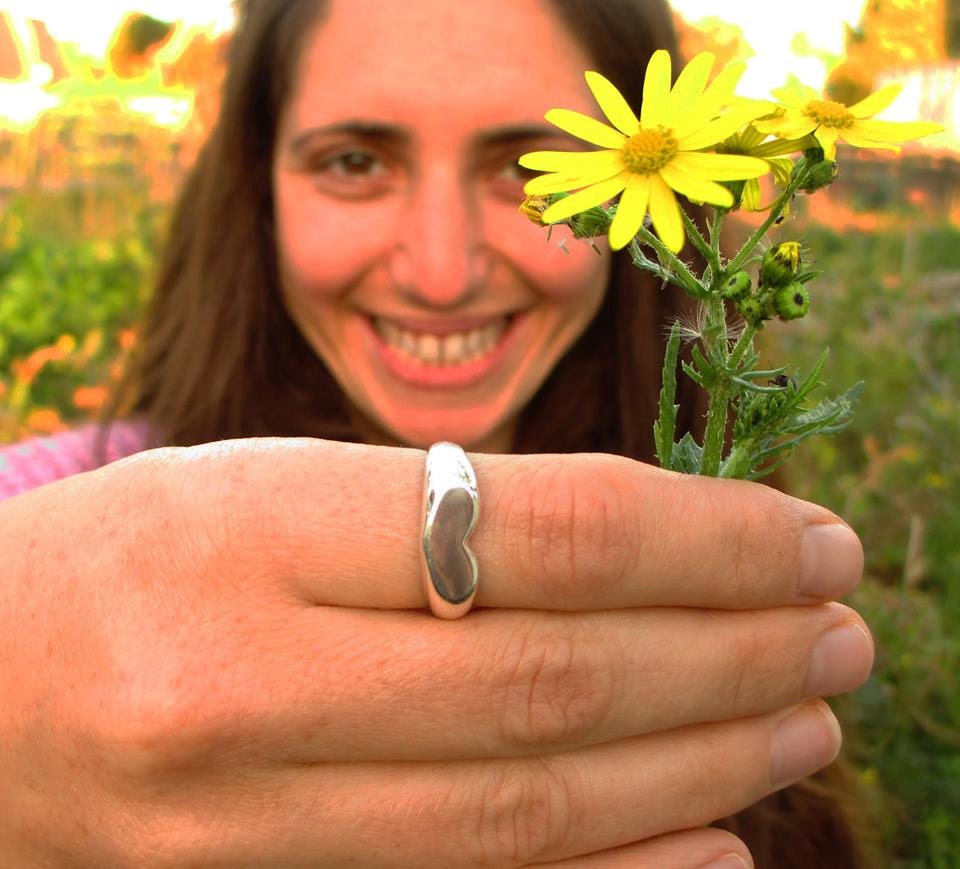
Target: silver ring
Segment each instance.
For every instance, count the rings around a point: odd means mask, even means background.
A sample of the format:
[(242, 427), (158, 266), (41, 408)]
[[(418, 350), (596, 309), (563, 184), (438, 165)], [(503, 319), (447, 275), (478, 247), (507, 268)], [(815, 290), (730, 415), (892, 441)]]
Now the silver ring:
[(451, 619), (463, 616), (470, 610), (477, 590), (478, 574), (475, 556), (466, 543), (478, 520), (479, 504), (475, 472), (461, 447), (449, 442), (438, 442), (429, 449), (426, 459), (423, 504), (422, 563), (423, 581), (431, 610), (436, 617)]

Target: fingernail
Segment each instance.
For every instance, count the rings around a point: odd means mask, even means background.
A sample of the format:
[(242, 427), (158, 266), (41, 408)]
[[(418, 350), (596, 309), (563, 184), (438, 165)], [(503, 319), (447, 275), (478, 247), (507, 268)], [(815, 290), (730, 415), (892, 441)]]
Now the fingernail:
[(699, 869), (748, 869), (749, 865), (739, 854), (731, 853), (702, 865)]
[(813, 649), (803, 688), (804, 694), (825, 696), (853, 690), (865, 681), (872, 667), (874, 655), (873, 641), (866, 630), (858, 623), (849, 623), (831, 629), (822, 635)]
[(800, 595), (822, 598), (838, 598), (852, 591), (860, 580), (863, 568), (863, 551), (858, 536), (844, 524), (816, 524), (808, 526), (803, 537), (798, 591)]
[(739, 854), (731, 853), (702, 865), (699, 869), (748, 869), (749, 865)]
[(831, 763), (839, 751), (842, 739), (839, 724), (827, 705), (820, 700), (800, 707), (781, 720), (773, 734), (770, 771), (771, 787), (778, 789), (815, 772)]

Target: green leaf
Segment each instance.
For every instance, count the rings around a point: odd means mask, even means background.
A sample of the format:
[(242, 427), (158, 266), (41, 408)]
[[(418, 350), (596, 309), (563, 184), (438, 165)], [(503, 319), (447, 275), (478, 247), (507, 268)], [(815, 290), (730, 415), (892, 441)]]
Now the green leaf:
[(738, 376), (731, 377), (731, 382), (745, 392), (758, 393), (775, 393), (784, 391), (784, 387), (780, 386), (760, 386)]
[(705, 358), (698, 345), (694, 344), (691, 353), (693, 360), (696, 364), (696, 370), (699, 377), (698, 384), (708, 390), (712, 389), (716, 384), (718, 380), (718, 373), (715, 366)]
[(854, 410), (859, 401), (864, 389), (864, 384), (862, 380), (834, 399), (823, 399), (813, 409), (794, 416), (783, 429), (784, 433), (809, 435), (812, 434), (833, 434), (842, 430), (852, 421)]
[(703, 380), (699, 372), (686, 362), (684, 360), (681, 364), (682, 369), (695, 383), (703, 388), (706, 388)]
[[(780, 463), (790, 456), (799, 444), (811, 437), (818, 435), (833, 435), (845, 429), (852, 421), (854, 409), (863, 391), (864, 383), (859, 381), (842, 395), (832, 399), (825, 399), (811, 410), (800, 413), (785, 421), (776, 434), (765, 439), (758, 450), (751, 457), (750, 465), (752, 469), (757, 469), (771, 459), (789, 450), (781, 459)], [(776, 443), (772, 443), (775, 438), (786, 434), (791, 434), (795, 437)], [(763, 475), (773, 470), (764, 468)]]
[(672, 454), (670, 470), (688, 474), (699, 474), (701, 468), (703, 449), (694, 439), (692, 435), (688, 432), (674, 447)]
[(659, 412), (658, 419), (654, 424), (654, 434), (656, 454), (661, 468), (670, 468), (674, 438), (676, 418), (679, 405), (673, 403), (676, 395), (676, 368), (680, 342), (680, 324), (675, 321), (672, 326), (667, 344), (662, 372), (662, 385), (659, 396)]

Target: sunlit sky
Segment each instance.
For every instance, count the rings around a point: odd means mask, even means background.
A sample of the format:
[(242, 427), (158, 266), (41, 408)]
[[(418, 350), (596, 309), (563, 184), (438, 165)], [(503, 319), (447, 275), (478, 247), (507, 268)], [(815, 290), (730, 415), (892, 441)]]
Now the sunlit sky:
[[(746, 39), (758, 54), (750, 62), (739, 91), (747, 96), (766, 97), (770, 88), (784, 84), (791, 72), (811, 86), (819, 89), (828, 71), (819, 57), (798, 57), (790, 50), (798, 34), (803, 34), (808, 45), (818, 53), (837, 56), (842, 52), (844, 22), (854, 24), (858, 21), (864, 0), (808, 0), (800, 5), (748, 0), (673, 0), (672, 5), (690, 22), (713, 16), (740, 26)], [(123, 13), (133, 8), (164, 20), (179, 20), (220, 30), (228, 29), (232, 18), (230, 0), (98, 0), (94, 5), (62, 0), (0, 0), (0, 8), (13, 13), (45, 20), (55, 39), (77, 43), (85, 53), (103, 57), (111, 34)]]

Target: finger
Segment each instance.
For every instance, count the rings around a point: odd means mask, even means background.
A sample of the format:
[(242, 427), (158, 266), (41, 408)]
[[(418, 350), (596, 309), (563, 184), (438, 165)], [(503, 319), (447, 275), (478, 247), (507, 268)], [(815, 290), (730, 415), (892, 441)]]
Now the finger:
[[(535, 755), (607, 742), (698, 722), (738, 718), (783, 708), (804, 698), (850, 691), (867, 679), (873, 660), (873, 643), (859, 615), (839, 603), (756, 612), (724, 612), (678, 609), (535, 615), (513, 611), (485, 610), (452, 625), (419, 613), (384, 613), (339, 609), (274, 619), (259, 632), (255, 651), (221, 645), (214, 656), (229, 659), (231, 676), (224, 692), (210, 689), (210, 657), (187, 659), (198, 671), (179, 674), (176, 685), (196, 687), (194, 694), (182, 687), (152, 717), (158, 724), (152, 745), (167, 744), (175, 757), (214, 758), (221, 763), (279, 760), (306, 762), (429, 760)], [(155, 692), (128, 698), (141, 722)]]
[[(862, 549), (855, 535), (829, 512), (758, 484), (676, 474), (618, 457), (595, 454), (572, 456), (473, 456), (480, 494), (480, 517), (471, 541), (480, 567), (478, 606), (576, 610), (672, 605), (724, 608), (754, 608), (820, 600), (846, 593), (858, 582), (862, 568)], [(303, 597), (315, 603), (370, 608), (419, 608), (427, 604), (420, 580), (421, 505), (424, 452), (307, 440), (232, 441), (164, 454), (162, 470), (193, 551), (221, 556), (227, 550), (261, 589), (264, 576), (283, 575)]]
[[(378, 866), (468, 865), (519, 866), (566, 859), (619, 847), (674, 831), (695, 828), (742, 810), (768, 793), (830, 763), (839, 749), (841, 731), (823, 700), (805, 706), (756, 718), (702, 725), (559, 754), (531, 758), (433, 763), (297, 765), (256, 774), (247, 768), (217, 787), (183, 789), (179, 780), (160, 787), (151, 776), (147, 798), (130, 804), (144, 807), (128, 828), (143, 840), (133, 843), (136, 853), (148, 853), (172, 864), (240, 865), (253, 852), (267, 865)], [(122, 784), (126, 793), (136, 793), (136, 781)]]
[(530, 864), (551, 869), (648, 869), (751, 869), (754, 864), (747, 846), (733, 834), (719, 829), (702, 828), (663, 835), (638, 843), (557, 862)]

